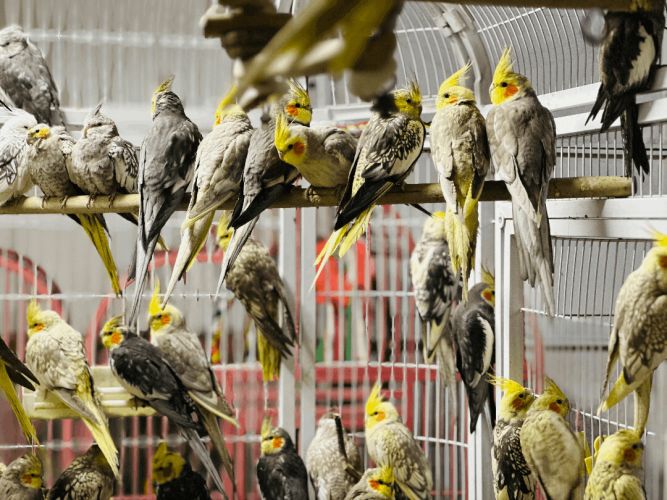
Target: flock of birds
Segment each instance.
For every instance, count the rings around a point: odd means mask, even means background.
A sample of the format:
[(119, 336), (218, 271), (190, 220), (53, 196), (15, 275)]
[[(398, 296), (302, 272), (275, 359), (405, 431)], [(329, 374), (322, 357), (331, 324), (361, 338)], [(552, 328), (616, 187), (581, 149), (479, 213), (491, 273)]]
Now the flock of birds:
[[(94, 197), (138, 192), (140, 203), (138, 217), (127, 216), (138, 228), (135, 260), (129, 272), (136, 284), (128, 315), (108, 319), (100, 333), (114, 376), (135, 399), (168, 419), (192, 448), (219, 492), (228, 497), (202, 436), (208, 436), (236, 492), (233, 465), (220, 428), (220, 419), (237, 425), (235, 409), (225, 397), (196, 334), (187, 329), (183, 315), (168, 299), (207, 241), (217, 209), (236, 199), (233, 212), (224, 212), (217, 228), (218, 243), (225, 253), (218, 288), (225, 284), (243, 303), (257, 326), (259, 359), (265, 381), (275, 380), (298, 338), (286, 288), (266, 248), (250, 237), (261, 214), (301, 176), (313, 187), (342, 188), (332, 234), (316, 260), (319, 274), (333, 254), (343, 255), (364, 233), (382, 195), (405, 182), (422, 152), (427, 126), (421, 119), (422, 97), (416, 82), (374, 98), (370, 118), (359, 139), (335, 127), (311, 127), (312, 109), (307, 90), (291, 79), (255, 130), (231, 90), (216, 109), (214, 129), (203, 138), (171, 87), (173, 76), (159, 85), (152, 94), (152, 125), (139, 150), (119, 135), (116, 124), (97, 107), (87, 117), (78, 141), (65, 130), (56, 87), (42, 54), (17, 25), (0, 30), (0, 101), (15, 114), (0, 128), (0, 204), (18, 202), (33, 185), (65, 205), (68, 197), (84, 194)], [(548, 499), (580, 498), (587, 470), (586, 499), (609, 498), (610, 493), (641, 499), (641, 439), (648, 416), (652, 372), (667, 356), (662, 327), (667, 310), (667, 237), (660, 235), (640, 268), (628, 277), (618, 297), (605, 388), (618, 358), (624, 370), (600, 408), (606, 410), (636, 390), (635, 428), (598, 440), (594, 456), (586, 458), (585, 442), (572, 431), (566, 419), (570, 408), (565, 394), (551, 380), (539, 398), (519, 383), (493, 376), (495, 290), (491, 273), (484, 273), (482, 282), (469, 288), (478, 228), (478, 203), (491, 163), (510, 191), (522, 278), (542, 290), (547, 314), (554, 314), (552, 248), (546, 202), (548, 185), (556, 162), (554, 119), (541, 104), (528, 79), (513, 69), (510, 50), (506, 48), (495, 69), (490, 94), (493, 105), (485, 120), (477, 107), (474, 93), (461, 83), (471, 66), (466, 65), (441, 83), (430, 128), (432, 153), (447, 209), (429, 216), (410, 263), (418, 310), (425, 323), (425, 357), (438, 359), (443, 383), (452, 391), (458, 369), (467, 391), (472, 433), (487, 401), (490, 405), (489, 422), (494, 428), (493, 463), (496, 498), (533, 499), (538, 482)], [(265, 499), (308, 499), (308, 476), (320, 499), (429, 498), (433, 487), (430, 464), (394, 406), (382, 397), (380, 383), (372, 389), (365, 407), (365, 449), (378, 468), (362, 471), (359, 452), (336, 414), (324, 415), (303, 463), (285, 429), (264, 424), (256, 476)], [(120, 472), (117, 451), (88, 366), (81, 334), (52, 310), (42, 310), (34, 300), (27, 307), (28, 340), (24, 365), (4, 343), (0, 343), (0, 383), (29, 443), (38, 444), (37, 434), (17, 395), (14, 384), (50, 392), (82, 419), (97, 443), (65, 471), (47, 494), (42, 489), (42, 466), (37, 454), (29, 453), (6, 466), (0, 478), (0, 493), (9, 498), (109, 498)], [(603, 131), (620, 116), (627, 162), (646, 172), (649, 164), (637, 120), (635, 94), (650, 86), (659, 56), (665, 18), (661, 12), (606, 15), (606, 36), (601, 49), (601, 88), (591, 118), (603, 110)], [(190, 190), (190, 199), (174, 269), (162, 299), (157, 285), (148, 308), (150, 341), (135, 331), (153, 252), (161, 243), (160, 232)], [(153, 474), (158, 498), (209, 498), (206, 481), (163, 442), (154, 455)], [(100, 214), (69, 215), (83, 228), (99, 253), (116, 294), (123, 294), (109, 242), (105, 218)], [(499, 385), (504, 393), (495, 423), (491, 384)]]

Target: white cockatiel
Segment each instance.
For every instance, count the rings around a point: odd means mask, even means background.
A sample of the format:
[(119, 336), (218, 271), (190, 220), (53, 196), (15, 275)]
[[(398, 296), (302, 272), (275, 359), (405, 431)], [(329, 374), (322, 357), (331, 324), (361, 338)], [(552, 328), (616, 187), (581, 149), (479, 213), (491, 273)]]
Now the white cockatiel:
[(37, 125), (36, 119), (28, 113), (19, 112), (4, 124), (0, 130), (0, 206), (23, 195), (33, 186), (27, 164), (23, 161), (27, 145), (28, 130)]

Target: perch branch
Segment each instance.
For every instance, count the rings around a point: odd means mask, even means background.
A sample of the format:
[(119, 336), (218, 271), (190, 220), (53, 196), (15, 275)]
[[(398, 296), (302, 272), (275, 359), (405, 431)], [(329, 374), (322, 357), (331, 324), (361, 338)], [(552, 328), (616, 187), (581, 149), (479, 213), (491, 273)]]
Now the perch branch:
[[(608, 9), (618, 11), (631, 11), (635, 10), (639, 7), (644, 8), (660, 4), (655, 0), (458, 0), (455, 2), (452, 0), (445, 0), (445, 3), (454, 3), (466, 5), (482, 5), (505, 6), (530, 7), (558, 8), (583, 9), (597, 8)], [(426, 0), (429, 1), (443, 1), (441, 0)]]
[[(69, 198), (62, 208), (60, 200), (51, 198), (43, 202), (42, 197), (30, 197), (17, 200), (0, 208), (0, 214), (67, 214), (137, 212), (139, 207), (139, 197), (138, 194), (118, 195), (110, 206), (108, 197), (98, 195), (88, 208), (89, 196), (74, 196)], [(596, 177), (577, 177), (553, 179), (550, 184), (549, 198), (619, 198), (631, 196), (631, 180), (625, 177), (611, 176), (598, 176)], [(329, 188), (314, 188), (310, 191), (295, 186), (291, 191), (273, 204), (271, 208), (317, 207), (337, 206), (336, 190)], [(443, 199), (439, 184), (432, 184), (410, 184), (394, 189), (381, 198), (381, 204), (443, 203)], [(486, 181), (480, 201), (505, 201), (511, 199), (503, 181)], [(187, 198), (181, 205), (180, 210), (187, 210), (188, 202)], [(223, 205), (223, 209), (233, 209), (233, 202)]]

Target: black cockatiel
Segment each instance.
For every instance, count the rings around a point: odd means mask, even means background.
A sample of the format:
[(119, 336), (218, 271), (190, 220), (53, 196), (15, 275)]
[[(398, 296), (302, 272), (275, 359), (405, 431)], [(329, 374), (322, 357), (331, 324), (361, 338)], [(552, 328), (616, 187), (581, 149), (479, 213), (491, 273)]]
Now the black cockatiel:
[(608, 11), (605, 15), (605, 34), (600, 49), (600, 75), (601, 83), (597, 97), (587, 121), (596, 117), (602, 109), (602, 132), (606, 131), (616, 119), (620, 118), (624, 146), (626, 175), (630, 177), (633, 162), (638, 172), (648, 173), (649, 163), (641, 129), (638, 124), (638, 107), (636, 103), (636, 94), (651, 88), (660, 54), (665, 26), (664, 5), (653, 11), (620, 12)]
[(272, 429), (264, 428), (262, 433), (261, 454), (257, 464), (257, 477), (262, 495), (265, 500), (308, 500), (308, 474), (303, 461), (297, 452), (289, 434), (283, 428), (277, 427)]

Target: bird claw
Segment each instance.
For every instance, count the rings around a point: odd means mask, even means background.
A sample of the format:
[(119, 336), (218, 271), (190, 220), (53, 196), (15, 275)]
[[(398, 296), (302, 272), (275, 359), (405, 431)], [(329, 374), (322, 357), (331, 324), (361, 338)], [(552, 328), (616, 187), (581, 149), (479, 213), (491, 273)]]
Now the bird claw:
[(97, 196), (95, 195), (89, 195), (88, 200), (86, 204), (86, 208), (90, 209), (95, 200)]
[(113, 205), (115, 201), (117, 194), (117, 192), (113, 192), (109, 194), (109, 199), (108, 208), (111, 208)]
[(60, 209), (64, 209), (66, 206), (67, 202), (69, 198), (69, 196), (64, 196), (66, 197), (63, 197), (60, 203)]
[(309, 202), (313, 203), (315, 199), (319, 198), (319, 196), (316, 191), (314, 187), (310, 185), (306, 188), (305, 193), (305, 195)]

